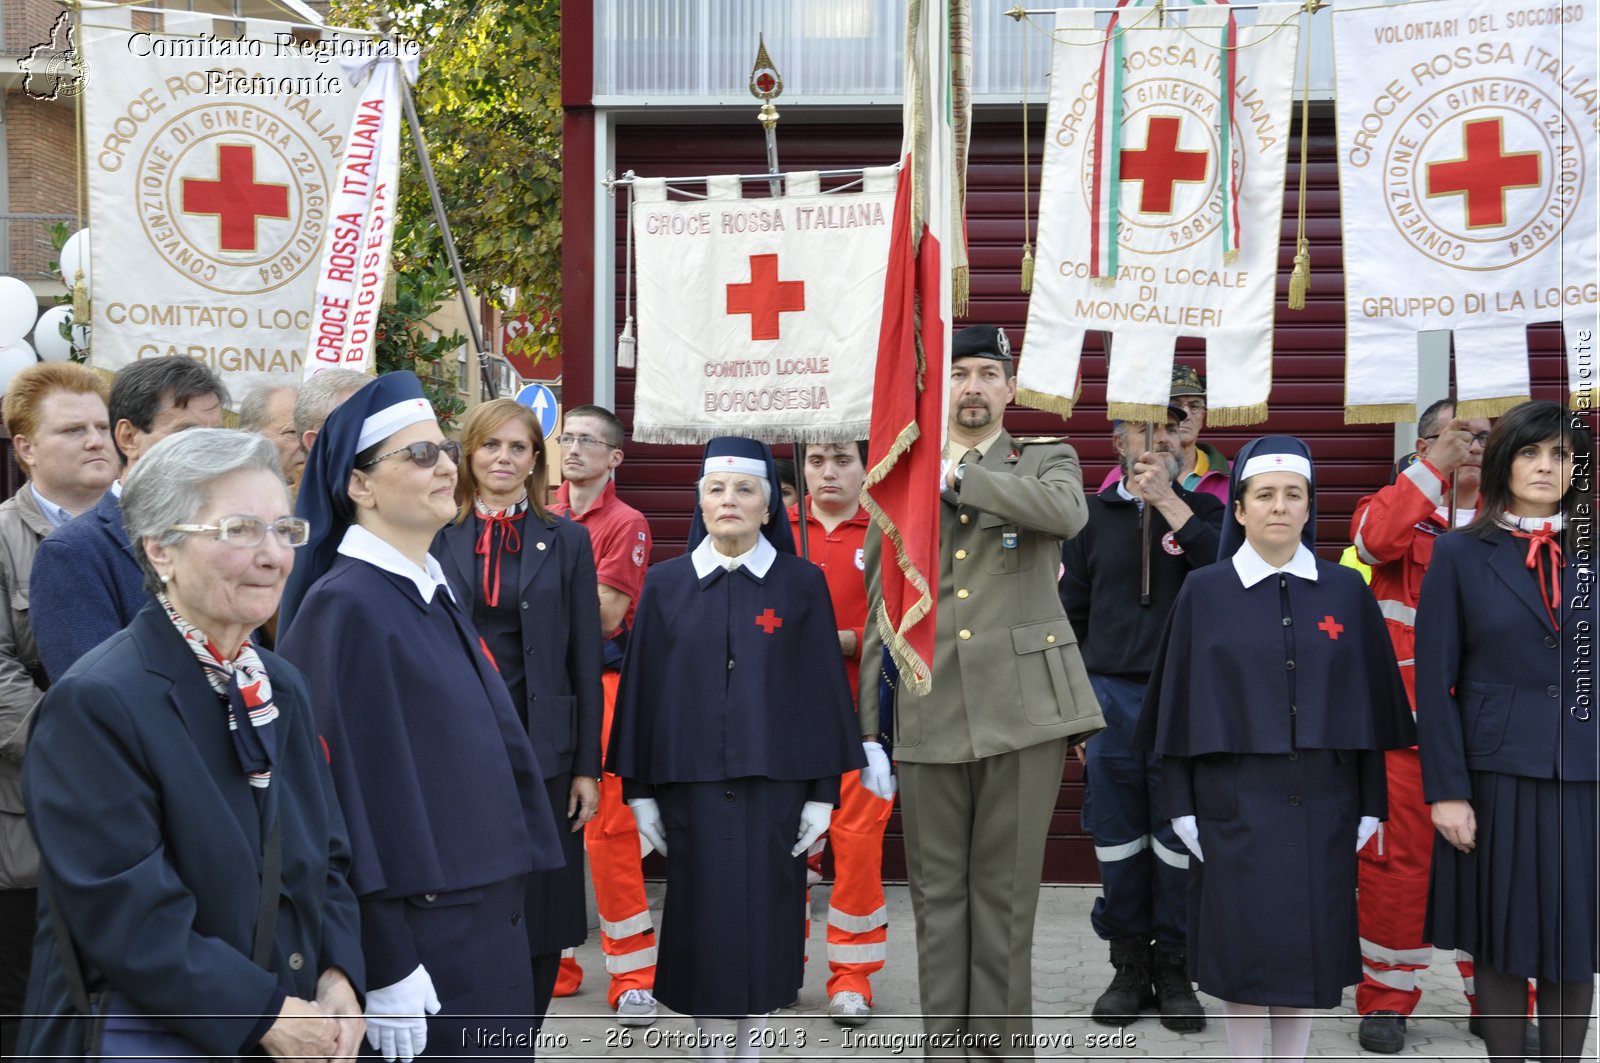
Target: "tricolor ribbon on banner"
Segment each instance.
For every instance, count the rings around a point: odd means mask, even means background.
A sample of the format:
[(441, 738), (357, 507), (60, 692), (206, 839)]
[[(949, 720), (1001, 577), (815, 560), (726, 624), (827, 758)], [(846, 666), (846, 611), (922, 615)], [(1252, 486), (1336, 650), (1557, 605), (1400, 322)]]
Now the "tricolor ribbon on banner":
[[(1121, 207), (1121, 185), (1124, 180), (1144, 180), (1144, 175), (1123, 173), (1125, 29), (1121, 24), (1121, 9), (1142, 6), (1146, 0), (1119, 0), (1110, 18), (1101, 52), (1098, 99), (1093, 134), (1095, 153), (1091, 181), (1091, 264), (1095, 278), (1115, 278), (1119, 260), (1115, 223)], [(1223, 217), (1222, 248), (1225, 261), (1231, 261), (1240, 247), (1242, 228), (1239, 207), (1238, 168), (1235, 163), (1232, 131), (1237, 101), (1237, 71), (1238, 25), (1231, 6), (1221, 42), (1218, 95), (1221, 103), (1220, 158), (1230, 178), (1221, 182), (1220, 192)], [(1229, 5), (1229, 0), (1191, 0), (1196, 4)], [(1176, 128), (1172, 126), (1173, 146), (1176, 142)], [(1111, 91), (1104, 91), (1109, 79)]]
[(398, 185), (399, 139), (402, 106), (399, 82), (402, 62), (408, 83), (416, 80), (416, 59), (360, 57), (340, 59), (348, 82), (362, 88), (332, 192), (330, 219), (320, 261), (304, 370), (306, 380), (328, 368), (368, 369), (373, 361), (378, 319), (390, 262)]

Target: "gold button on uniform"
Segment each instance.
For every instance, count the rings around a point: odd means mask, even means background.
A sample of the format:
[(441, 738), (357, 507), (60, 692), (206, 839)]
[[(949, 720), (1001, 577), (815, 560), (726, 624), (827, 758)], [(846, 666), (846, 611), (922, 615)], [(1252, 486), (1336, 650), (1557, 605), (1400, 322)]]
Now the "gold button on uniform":
[(964, 525), (970, 523), (970, 517), (967, 513), (962, 513), (959, 517), (960, 523)]
[(964, 640), (970, 640), (972, 634), (970, 630), (966, 629), (962, 629), (959, 633), (959, 637)]
[(961, 599), (965, 599), (969, 597), (969, 591), (964, 588), (957, 590), (957, 597)]
[(956, 560), (962, 560), (966, 558), (968, 552), (964, 549), (958, 549), (954, 555)]
[(1056, 642), (1056, 637), (1052, 634), (1048, 634), (1045, 640), (1048, 644), (1052, 644)]

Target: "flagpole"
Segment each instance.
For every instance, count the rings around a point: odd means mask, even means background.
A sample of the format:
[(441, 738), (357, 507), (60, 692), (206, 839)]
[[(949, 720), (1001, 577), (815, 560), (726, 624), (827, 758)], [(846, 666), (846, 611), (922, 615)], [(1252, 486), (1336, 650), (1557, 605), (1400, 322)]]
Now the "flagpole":
[[(772, 101), (782, 93), (782, 80), (764, 46), (764, 34), (758, 34), (758, 52), (749, 77), (749, 88), (753, 96), (764, 101), (757, 117), (763, 128), (765, 141), (769, 195), (775, 199), (782, 197), (782, 184), (777, 145), (777, 126), (780, 116)], [(807, 489), (805, 473), (804, 443), (796, 438), (792, 445), (798, 519), (798, 550), (801, 557), (809, 560)]]
[(488, 399), (498, 398), (498, 390), (488, 353), (485, 349), (480, 325), (473, 311), (468, 288), (443, 206), (441, 194), (425, 143), (409, 85), (405, 77), (401, 75), (399, 82), (404, 110), (417, 152), (421, 171), (428, 189), (434, 213), (439, 226), (441, 236), (458, 290), (479, 363), (481, 388)]

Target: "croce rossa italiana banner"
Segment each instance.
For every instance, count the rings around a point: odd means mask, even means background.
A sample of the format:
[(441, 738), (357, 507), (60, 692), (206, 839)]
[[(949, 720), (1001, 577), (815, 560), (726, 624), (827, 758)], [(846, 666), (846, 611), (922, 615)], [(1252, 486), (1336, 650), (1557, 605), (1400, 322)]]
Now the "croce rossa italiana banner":
[(1493, 417), (1530, 395), (1527, 325), (1562, 324), (1569, 392), (1575, 399), (1594, 386), (1597, 367), (1594, 348), (1597, 309), (1597, 126), (1600, 122), (1600, 87), (1595, 76), (1600, 7), (1594, 0), (1531, 3), (1512, 0), (1430, 0), (1390, 6), (1336, 6), (1333, 17), (1347, 324), (1347, 420), (1373, 422), (1414, 420), (1418, 378), (1417, 333), (1452, 329), (1458, 411), (1464, 417)]
[[(336, 46), (305, 46), (273, 24), (252, 24), (248, 39), (218, 38), (207, 32), (168, 35), (95, 24), (109, 15), (89, 8), (78, 31), (88, 70), (85, 106), (93, 287), (91, 362), (112, 371), (137, 359), (171, 355), (190, 357), (222, 373), (236, 395), (260, 380), (296, 380), (302, 372), (317, 263), (330, 220), (331, 187), (359, 95), (343, 80)], [(365, 39), (344, 38), (345, 50), (383, 46)]]

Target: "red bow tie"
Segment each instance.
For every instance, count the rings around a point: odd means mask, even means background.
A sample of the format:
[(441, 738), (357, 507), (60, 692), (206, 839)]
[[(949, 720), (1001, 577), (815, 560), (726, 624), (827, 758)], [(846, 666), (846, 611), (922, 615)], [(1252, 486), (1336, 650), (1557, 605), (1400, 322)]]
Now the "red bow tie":
[(1559, 629), (1558, 611), (1561, 594), (1561, 570), (1564, 566), (1564, 558), (1556, 530), (1547, 527), (1534, 531), (1512, 530), (1513, 537), (1528, 540), (1529, 544), (1524, 566), (1534, 572), (1539, 586), (1541, 598), (1554, 628)]

